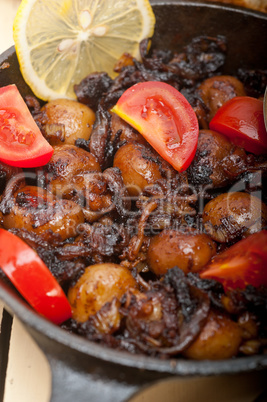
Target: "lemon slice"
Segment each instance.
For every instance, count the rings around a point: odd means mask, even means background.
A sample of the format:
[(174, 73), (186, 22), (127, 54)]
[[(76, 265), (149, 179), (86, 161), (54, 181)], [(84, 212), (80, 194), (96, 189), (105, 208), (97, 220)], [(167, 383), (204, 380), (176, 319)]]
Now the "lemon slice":
[(49, 100), (57, 98), (76, 98), (73, 88), (74, 84), (79, 83), (84, 77), (93, 72), (106, 71), (113, 79), (115, 74), (113, 69), (116, 62), (125, 51), (137, 58), (139, 57), (139, 44), (142, 39), (153, 36), (155, 19), (149, 0), (22, 0), (14, 21), (13, 33), (16, 50), (22, 74), (27, 83), (38, 97), (44, 100)]

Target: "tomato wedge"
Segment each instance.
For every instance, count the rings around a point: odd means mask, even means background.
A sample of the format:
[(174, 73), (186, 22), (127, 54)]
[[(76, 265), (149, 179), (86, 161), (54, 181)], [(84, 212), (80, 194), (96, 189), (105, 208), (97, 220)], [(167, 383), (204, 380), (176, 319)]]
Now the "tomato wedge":
[(111, 111), (115, 113), (141, 133), (144, 137), (156, 151), (178, 171), (183, 171), (189, 166), (195, 154), (197, 146), (199, 129), (197, 117), (191, 106), (182, 94), (169, 84), (155, 81), (149, 81), (136, 84), (125, 91)]
[(44, 165), (49, 161), (53, 153), (53, 147), (46, 141), (34, 120), (27, 106), (15, 85), (10, 85), (5, 87), (0, 88), (0, 160), (9, 165), (24, 168), (36, 167)]
[(265, 128), (263, 110), (263, 102), (255, 98), (245, 96), (241, 97), (235, 97), (225, 103), (217, 112), (209, 124), (210, 129), (221, 133), (225, 135), (236, 145), (243, 148), (247, 151), (257, 155), (267, 153), (267, 133)]
[(205, 270), (200, 275), (201, 278), (207, 278), (214, 279), (222, 283), (226, 291), (229, 290), (238, 288), (243, 289), (248, 285), (253, 285), (254, 287), (267, 286), (267, 230), (262, 230), (235, 244), (225, 251), (214, 257), (212, 261)]
[(34, 309), (39, 313), (56, 324), (59, 324), (71, 317), (71, 307), (65, 294), (60, 286), (50, 271), (34, 250), (29, 247), (25, 242), (15, 235), (3, 229), (0, 229), (0, 266), (16, 288)]

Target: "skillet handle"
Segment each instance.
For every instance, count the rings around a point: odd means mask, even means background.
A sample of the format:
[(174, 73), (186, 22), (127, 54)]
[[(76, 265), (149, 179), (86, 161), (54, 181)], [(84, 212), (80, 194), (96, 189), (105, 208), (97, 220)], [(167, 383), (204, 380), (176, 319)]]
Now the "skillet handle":
[(50, 355), (45, 355), (48, 359), (52, 373), (52, 390), (50, 402), (89, 402), (123, 402), (128, 400), (140, 387), (136, 384), (130, 385), (123, 381), (121, 383), (120, 381), (103, 377), (103, 374), (92, 373), (86, 372), (79, 368), (71, 366), (65, 362), (58, 359)]
[(264, 390), (266, 391), (262, 391), (264, 392), (260, 394), (254, 401), (255, 402), (266, 402), (267, 400), (267, 389)]
[(171, 377), (175, 377), (175, 374), (163, 371), (159, 371), (156, 363), (149, 368), (138, 359), (138, 367), (132, 365), (132, 359), (126, 354), (119, 357), (113, 362), (108, 362), (109, 349), (99, 345), (99, 349), (96, 354), (94, 349), (96, 345), (91, 344), (92, 352), (81, 345), (77, 348), (72, 346), (73, 340), (70, 341), (68, 332), (59, 333), (60, 329), (45, 320), (34, 313), (26, 303), (20, 299), (16, 293), (0, 280), (0, 299), (2, 299), (7, 310), (11, 315), (15, 314), (23, 324), (26, 330), (43, 352), (47, 359), (50, 366), (52, 376), (52, 389), (50, 402), (126, 402), (138, 392), (147, 387), (161, 380)]
[(85, 351), (74, 349), (67, 344), (63, 344), (55, 339), (50, 339), (42, 332), (37, 331), (31, 326), (27, 326), (29, 332), (42, 350), (48, 360), (52, 374), (52, 389), (50, 402), (71, 402), (75, 401), (80, 402), (126, 402), (137, 393), (160, 380), (166, 379), (175, 376), (169, 373), (157, 372), (156, 370), (133, 367), (126, 356), (117, 362), (107, 362), (108, 351), (103, 347), (101, 351), (101, 356), (96, 357)]

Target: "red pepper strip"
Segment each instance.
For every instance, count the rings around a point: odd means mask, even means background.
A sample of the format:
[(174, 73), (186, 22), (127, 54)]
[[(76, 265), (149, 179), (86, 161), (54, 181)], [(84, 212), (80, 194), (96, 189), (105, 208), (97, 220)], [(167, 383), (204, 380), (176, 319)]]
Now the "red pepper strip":
[(15, 235), (3, 229), (0, 229), (0, 266), (13, 284), (21, 294), (36, 311), (56, 324), (60, 324), (71, 317), (71, 307), (65, 294), (60, 286), (48, 268), (33, 249), (28, 246), (25, 242)]

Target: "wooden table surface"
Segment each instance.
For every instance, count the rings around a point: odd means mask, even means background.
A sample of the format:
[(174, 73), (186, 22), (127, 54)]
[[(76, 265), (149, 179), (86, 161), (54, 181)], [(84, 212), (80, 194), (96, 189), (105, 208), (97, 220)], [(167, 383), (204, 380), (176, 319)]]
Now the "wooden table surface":
[(12, 30), (13, 20), (15, 16), (18, 7), (20, 3), (20, 0), (0, 0), (0, 53), (1, 53), (13, 44), (13, 34)]
[[(49, 365), (44, 355), (25, 330), (23, 326), (15, 316), (11, 321), (12, 329), (9, 348), (9, 357), (7, 367), (0, 367), (0, 375), (2, 380), (5, 375), (5, 386), (3, 402), (48, 402), (50, 398), (51, 384), (51, 374)], [(175, 381), (177, 382), (158, 385), (154, 388), (145, 392), (137, 398), (132, 399), (135, 402), (158, 402), (162, 401), (175, 402), (179, 400), (179, 402), (215, 402), (252, 402), (266, 385), (267, 373), (259, 372), (260, 373), (249, 374), (238, 376), (227, 376), (212, 378), (199, 378)], [(21, 0), (0, 0), (0, 53), (13, 45), (12, 30), (12, 26), (14, 17)], [(3, 305), (0, 300), (0, 346), (3, 345), (4, 333), (3, 322), (2, 317)], [(0, 402), (1, 402), (1, 393), (0, 391)], [(4, 347), (8, 348), (8, 344)], [(101, 402), (101, 396), (99, 400)]]
[[(48, 402), (50, 398), (51, 384), (51, 375), (48, 363), (42, 352), (27, 333), (18, 319), (14, 316), (10, 341), (8, 364), (6, 374), (4, 398), (3, 402)], [(13, 39), (13, 21), (21, 0), (0, 0), (0, 54), (14, 44)], [(0, 300), (0, 337), (4, 339), (2, 318), (3, 305)], [(0, 367), (0, 377), (5, 376), (4, 367)], [(0, 401), (2, 402), (1, 398), (2, 391), (0, 388)]]

